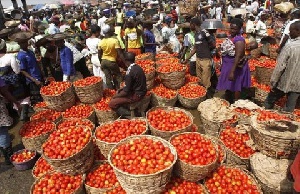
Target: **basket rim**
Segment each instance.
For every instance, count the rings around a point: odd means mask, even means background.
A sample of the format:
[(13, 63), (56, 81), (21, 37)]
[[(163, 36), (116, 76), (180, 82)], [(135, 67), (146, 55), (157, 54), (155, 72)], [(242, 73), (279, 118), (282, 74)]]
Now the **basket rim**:
[[(170, 143), (168, 141), (156, 136), (148, 135), (132, 135), (134, 136), (130, 136), (122, 140), (112, 148), (108, 155), (108, 160), (109, 164), (113, 167), (114, 170), (118, 171), (118, 172), (126, 175), (127, 176), (135, 177), (135, 178), (151, 176), (157, 175), (165, 171), (170, 169), (174, 166), (177, 161), (178, 158), (176, 148)], [(143, 138), (144, 137), (150, 139), (151, 139), (154, 141), (161, 141), (168, 145), (169, 148), (171, 152), (174, 156), (174, 159), (171, 165), (168, 167), (152, 174), (131, 174), (127, 172), (121, 170), (114, 166), (111, 161), (111, 156), (114, 150), (120, 145), (126, 143), (131, 140)], [(175, 152), (173, 154), (172, 152), (172, 148)]]
[(175, 89), (176, 93), (174, 97), (169, 99), (170, 98), (166, 98), (157, 94), (153, 91), (151, 89), (151, 93), (150, 91), (151, 95), (154, 95), (155, 97), (159, 97), (163, 99), (172, 100), (173, 100), (178, 97), (178, 91), (176, 90)]
[(145, 121), (146, 124), (145, 131), (142, 132), (142, 134), (147, 132), (148, 130), (148, 125), (149, 125), (147, 121), (148, 120), (142, 117), (134, 117), (136, 118), (128, 119), (117, 119), (113, 121), (109, 121), (104, 123), (102, 123), (97, 127), (95, 129), (93, 137), (96, 141), (107, 144), (114, 145), (127, 138), (132, 136), (134, 135), (131, 135), (123, 139), (118, 142), (108, 142), (101, 140), (96, 137), (96, 131), (101, 127), (105, 125), (109, 125), (117, 121), (132, 120), (140, 120)]
[[(60, 129), (59, 125), (60, 125), (64, 122), (70, 120), (81, 120), (89, 122), (91, 122), (89, 123), (93, 125), (93, 128), (95, 128), (95, 124), (93, 122), (86, 118), (79, 119), (73, 118), (66, 118), (64, 119), (63, 119), (57, 122), (56, 124), (56, 128), (59, 129)], [(74, 125), (77, 126), (79, 125)]]
[[(23, 139), (31, 139), (39, 137), (43, 135), (47, 135), (45, 134), (50, 133), (56, 130), (56, 125), (53, 121), (45, 120), (47, 119), (42, 120), (38, 119), (38, 120), (27, 121), (27, 122), (23, 124), (19, 131), (20, 137)], [(26, 129), (24, 129), (24, 124), (31, 122), (39, 122), (41, 121), (47, 121), (51, 122), (53, 126), (52, 130), (45, 132), (33, 137), (24, 137), (21, 135), (21, 131)]]
[[(164, 73), (159, 71), (157, 67), (156, 69), (156, 72), (160, 74), (169, 74), (178, 73), (185, 72), (187, 68), (185, 65), (181, 64), (183, 66), (183, 70), (179, 71), (175, 71)], [(170, 65), (168, 64), (164, 64), (159, 67)], [(179, 62), (178, 64), (180, 64)]]
[(213, 142), (212, 138), (206, 135), (202, 134), (198, 132), (182, 132), (184, 133), (175, 134), (170, 137), (169, 141), (172, 145), (171, 140), (174, 138), (180, 135), (187, 134), (197, 134), (204, 137), (205, 139), (209, 139), (213, 145), (216, 151), (216, 157), (213, 162), (210, 163), (205, 165), (195, 165), (185, 162), (178, 157), (178, 160), (183, 163), (190, 166), (195, 167), (199, 167), (204, 168), (212, 165), (216, 163), (218, 163), (219, 152), (216, 143)]
[[(68, 88), (65, 89), (67, 90), (65, 90), (59, 94), (53, 95), (48, 95), (44, 94), (41, 92), (39, 93), (43, 96), (50, 97), (58, 97), (62, 95), (66, 92), (68, 91), (68, 89), (72, 89), (73, 86), (71, 82), (70, 85)], [(46, 87), (48, 86), (43, 86)], [(46, 103), (47, 105), (47, 102)]]
[[(46, 109), (36, 112), (35, 113), (31, 115), (30, 120), (30, 121), (39, 120), (47, 120), (51, 122), (53, 122), (61, 118), (62, 118), (62, 113), (61, 112), (50, 109)], [(48, 119), (44, 118), (36, 119), (33, 118), (34, 116), (41, 113), (41, 112), (45, 111), (44, 112), (48, 111), (52, 111), (60, 113), (59, 117), (57, 118), (52, 121)]]
[[(79, 125), (76, 127), (80, 126), (84, 128), (88, 128), (89, 132), (90, 132), (91, 136), (89, 140), (82, 149), (81, 149), (77, 152), (66, 158), (58, 159), (50, 158), (44, 154), (44, 150), (42, 145), (42, 149), (41, 153), (42, 157), (44, 157), (45, 160), (60, 161), (66, 161), (73, 157), (77, 154), (83, 150), (88, 146), (91, 144), (92, 144), (93, 137), (92, 134), (92, 130), (87, 127), (82, 125)], [(69, 128), (67, 127), (63, 127), (65, 128), (60, 128), (62, 129)], [(42, 144), (44, 145), (47, 141), (47, 140)]]
[(100, 78), (100, 80), (92, 84), (85, 86), (76, 86), (76, 82), (78, 82), (78, 81), (86, 79), (86, 78), (83, 78), (76, 81), (71, 84), (75, 87), (73, 88), (81, 88), (90, 87), (100, 83), (104, 81), (103, 80), (101, 77), (95, 76), (91, 76), (87, 77), (87, 78), (91, 77), (95, 77)]
[[(34, 170), (36, 169), (36, 165), (39, 160), (43, 159), (46, 160), (42, 157), (44, 156), (40, 156), (36, 162), (33, 168), (32, 169), (31, 173), (34, 179), (37, 179), (40, 178), (34, 175)], [(42, 175), (49, 173), (47, 172), (45, 173), (44, 173), (39, 177), (44, 176)], [(47, 161), (47, 163), (48, 163), (48, 162)], [(50, 171), (49, 170), (49, 172), (50, 172)]]
[(191, 124), (185, 127), (187, 127), (192, 126), (194, 117), (190, 112), (185, 110), (186, 109), (177, 108), (179, 107), (165, 106), (157, 106), (150, 108), (146, 113), (146, 118), (148, 125), (158, 131), (166, 133), (175, 132), (185, 129), (183, 128), (177, 130), (171, 131), (165, 131), (159, 130), (153, 127), (148, 120), (148, 116), (149, 112), (153, 111), (153, 110), (161, 108), (165, 110), (171, 109), (176, 110), (178, 110), (183, 112), (190, 118), (191, 122)]
[[(64, 114), (65, 116), (65, 111), (61, 114), (63, 119), (73, 119), (71, 118), (76, 119), (86, 119), (92, 115), (95, 111), (93, 106), (88, 104), (79, 104), (74, 106), (84, 106), (86, 105), (91, 107), (92, 109), (91, 113), (87, 116), (83, 118), (81, 117), (65, 117)], [(69, 107), (72, 108), (73, 106)]]
[[(34, 150), (30, 150), (25, 148), (20, 150), (19, 150), (13, 153), (10, 157), (10, 159), (11, 163), (19, 165), (17, 164), (23, 164), (28, 162), (32, 160), (37, 156), (37, 152)], [(29, 159), (23, 162), (16, 162), (12, 161), (13, 154), (14, 155), (18, 153), (23, 152), (23, 151), (27, 151), (34, 152), (34, 156), (33, 156)]]

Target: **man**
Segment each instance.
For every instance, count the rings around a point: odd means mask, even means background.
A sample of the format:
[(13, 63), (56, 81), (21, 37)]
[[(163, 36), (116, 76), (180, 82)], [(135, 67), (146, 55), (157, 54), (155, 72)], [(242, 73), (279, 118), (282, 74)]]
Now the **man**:
[(214, 19), (216, 14), (216, 9), (213, 3), (211, 6), (211, 8), (209, 8), (210, 19)]
[(109, 107), (114, 110), (120, 115), (129, 115), (129, 111), (122, 107), (121, 106), (140, 101), (145, 95), (147, 91), (146, 84), (146, 79), (145, 74), (141, 67), (135, 64), (135, 54), (129, 52), (125, 54), (125, 63), (128, 68), (126, 72), (125, 79), (125, 87), (118, 91), (116, 95), (112, 97), (111, 101), (109, 103)]
[(275, 102), (283, 96), (287, 95), (287, 102), (283, 110), (289, 112), (293, 112), (295, 108), (298, 98), (300, 94), (300, 81), (299, 83), (300, 75), (300, 21), (292, 23), (289, 30), (291, 39), (295, 39), (289, 43), (285, 45), (277, 59), (277, 63), (272, 75), (270, 82), (272, 88), (266, 99), (264, 104), (265, 108), (269, 109), (273, 108)]
[(268, 15), (266, 13), (262, 13), (264, 14), (261, 14), (260, 18), (256, 24), (255, 27), (256, 36), (256, 40), (259, 44), (261, 40), (264, 37), (268, 36), (267, 31), (267, 27), (265, 23), (268, 18)]
[(51, 23), (49, 24), (48, 33), (52, 35), (53, 34), (59, 33), (60, 31), (59, 27), (58, 27), (60, 23), (59, 18), (57, 16), (53, 16), (51, 19)]
[(187, 63), (192, 57), (196, 52), (196, 73), (200, 80), (200, 84), (204, 86), (206, 89), (210, 88), (211, 84), (210, 80), (211, 78), (212, 66), (211, 59), (212, 59), (211, 55), (211, 51), (215, 49), (216, 48), (216, 44), (213, 37), (212, 37), (210, 33), (206, 30), (205, 29), (201, 30), (201, 23), (200, 19), (196, 18), (193, 18), (190, 23), (191, 28), (196, 30), (195, 31), (195, 45), (189, 56), (188, 56), (184, 62), (185, 63)]
[(101, 31), (101, 35), (104, 36), (103, 30), (102, 30), (105, 24), (105, 21), (110, 17), (106, 15), (108, 14), (104, 14), (108, 11), (106, 10), (107, 9), (103, 10), (102, 17), (98, 19), (98, 26), (100, 27)]
[(120, 8), (118, 8), (118, 13), (117, 11), (116, 17), (117, 19), (116, 20), (117, 26), (121, 26), (122, 27), (123, 26), (124, 18), (125, 15), (122, 9)]
[(114, 29), (107, 24), (103, 26), (102, 30), (104, 34), (104, 37), (100, 42), (98, 46), (98, 55), (100, 62), (102, 71), (103, 71), (106, 77), (106, 83), (108, 88), (113, 89), (118, 89), (122, 80), (122, 77), (118, 64), (116, 63), (117, 57), (119, 58), (125, 63), (124, 57), (118, 40), (112, 36), (114, 36)]
[(143, 25), (144, 35), (144, 49), (145, 53), (147, 52), (154, 53), (155, 55), (156, 51), (156, 46), (160, 45), (157, 43), (156, 42), (155, 37), (152, 31), (150, 31), (154, 28), (153, 27), (152, 21), (145, 21)]
[(127, 27), (125, 30), (125, 48), (127, 52), (132, 52), (136, 55), (138, 55), (142, 53), (141, 46), (142, 48), (141, 39), (142, 36), (144, 40), (144, 36), (142, 31), (137, 27), (135, 22), (133, 19), (129, 18), (127, 23)]

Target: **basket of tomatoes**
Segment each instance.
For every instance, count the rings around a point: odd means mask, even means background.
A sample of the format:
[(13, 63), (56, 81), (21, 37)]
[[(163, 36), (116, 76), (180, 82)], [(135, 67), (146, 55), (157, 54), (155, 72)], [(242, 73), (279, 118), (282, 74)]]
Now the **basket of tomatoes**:
[(182, 87), (178, 90), (178, 99), (182, 106), (186, 108), (192, 109), (197, 108), (200, 103), (206, 99), (206, 89), (202, 86), (199, 85), (195, 83), (189, 83)]
[(142, 135), (146, 134), (148, 129), (148, 125), (145, 119), (139, 118), (135, 118), (130, 120), (126, 119), (119, 119), (117, 120), (104, 123), (95, 129), (95, 136), (96, 144), (105, 158), (108, 158), (109, 153), (114, 146), (123, 139), (127, 138), (128, 136), (137, 135)]
[(103, 95), (103, 79), (100, 77), (93, 76), (85, 78), (76, 81), (73, 83), (76, 94), (80, 101), (80, 102), (84, 103), (91, 104), (95, 103), (101, 99)]
[(256, 59), (260, 57), (262, 53), (262, 47), (258, 47), (258, 48), (251, 50), (250, 54), (251, 52), (251, 56), (252, 58), (256, 58)]
[(166, 87), (162, 84), (157, 85), (159, 86), (154, 87), (151, 91), (152, 95), (151, 96), (151, 105), (155, 107), (156, 106), (174, 106), (176, 102), (178, 97), (177, 92), (176, 90), (170, 89)]
[(183, 133), (177, 134), (170, 138), (170, 142), (176, 149), (178, 155), (178, 159), (174, 167), (174, 171), (179, 178), (192, 182), (196, 182), (203, 179), (207, 176), (214, 170), (218, 167), (219, 163), (218, 162), (218, 157), (219, 153), (217, 145), (207, 136), (201, 134), (196, 132), (187, 132)]
[(24, 123), (19, 132), (22, 139), (22, 142), (25, 148), (29, 150), (34, 150), (40, 153), (41, 153), (42, 145), (47, 139), (49, 136), (56, 128), (55, 124), (53, 122), (46, 120), (33, 120), (35, 121), (31, 121)]
[(165, 58), (157, 60), (156, 61), (156, 68), (157, 68), (163, 65), (170, 64), (176, 64), (180, 63), (179, 59), (177, 58), (171, 57), (173, 58)]
[(113, 121), (117, 119), (118, 117), (117, 113), (110, 108), (108, 104), (110, 102), (111, 98), (112, 97), (103, 97), (101, 100), (93, 105), (96, 115), (97, 119), (99, 124), (104, 123), (109, 121)]
[(35, 164), (32, 170), (32, 176), (33, 176), (35, 180), (41, 177), (45, 174), (50, 172), (53, 171), (53, 170), (50, 164), (42, 157), (40, 157)]
[(89, 172), (86, 176), (85, 183), (86, 193), (89, 194), (94, 194), (105, 193), (119, 186), (121, 186), (120, 185), (114, 172), (112, 167), (111, 166), (107, 161), (102, 161), (104, 162), (98, 162)]
[(80, 125), (82, 126), (89, 127), (91, 131), (94, 131), (95, 129), (95, 124), (91, 121), (87, 119), (83, 119), (69, 118), (70, 119), (65, 119), (60, 121), (56, 124), (56, 128), (59, 129), (72, 126), (80, 126)]
[(47, 110), (47, 106), (46, 102), (42, 101), (44, 102), (40, 102), (34, 105), (33, 108), (34, 111), (37, 112), (44, 110)]
[(91, 168), (93, 164), (94, 154), (92, 138), (92, 133), (89, 127), (81, 126), (70, 126), (64, 128), (58, 129), (52, 133), (42, 147), (42, 154), (46, 161), (52, 166), (54, 170), (65, 174), (69, 174), (73, 175), (78, 174), (82, 174), (86, 172)]
[[(113, 169), (122, 188), (128, 193), (138, 193), (142, 194), (157, 193), (161, 193), (165, 188), (170, 179), (173, 167), (177, 159), (176, 149), (167, 141), (161, 138), (149, 135), (134, 135), (136, 136), (131, 136), (121, 141), (113, 147), (109, 154), (108, 160)], [(132, 163), (127, 162), (132, 160)]]
[(239, 125), (235, 127), (228, 126), (223, 129), (220, 133), (220, 134), (219, 138), (223, 145), (226, 151), (226, 155), (227, 155), (226, 161), (228, 164), (237, 165), (242, 167), (246, 169), (250, 169), (250, 158), (256, 151), (252, 148), (253, 146), (250, 147), (250, 136), (247, 131), (243, 126), (244, 125)]
[(136, 62), (143, 70), (145, 74), (146, 78), (146, 82), (147, 90), (149, 90), (153, 88), (154, 86), (155, 72), (155, 68), (153, 64), (154, 63), (150, 63), (147, 61), (140, 61)]
[(270, 82), (273, 71), (276, 65), (276, 60), (270, 59), (269, 60), (265, 60), (258, 62), (258, 63), (255, 68), (255, 77), (258, 83), (268, 85), (270, 85)]
[(154, 61), (155, 57), (154, 53), (148, 52), (147, 53), (143, 53), (139, 55), (138, 54), (135, 58), (136, 63), (137, 62), (141, 60), (149, 60)]
[(250, 124), (250, 120), (251, 116), (253, 113), (252, 111), (246, 108), (237, 107), (233, 109), (236, 114), (238, 118), (238, 123), (241, 124), (248, 124), (248, 125)]
[(30, 118), (31, 122), (33, 120), (48, 120), (55, 123), (59, 122), (62, 118), (61, 112), (58, 112), (53, 110), (47, 109), (49, 110), (45, 109), (47, 110), (42, 110), (33, 114)]
[(160, 79), (161, 79), (162, 84), (168, 88), (173, 89), (178, 89), (182, 87), (185, 83), (185, 79), (186, 65), (181, 64), (177, 63), (173, 64), (169, 63), (170, 64), (165, 64), (157, 68), (157, 70), (156, 70)]
[(61, 193), (63, 190), (63, 193), (81, 194), (86, 192), (85, 191), (83, 181), (85, 177), (82, 175), (71, 175), (63, 174), (59, 172), (52, 171), (50, 172), (45, 174), (36, 180), (35, 181), (31, 187), (30, 192), (31, 194), (48, 193), (53, 193), (51, 192), (57, 193)]
[(71, 83), (69, 82), (52, 82), (48, 85), (42, 87), (40, 91), (42, 97), (48, 108), (51, 109), (58, 111), (64, 111), (68, 108), (69, 108), (75, 104), (75, 96), (74, 89)]
[(253, 115), (251, 118), (251, 124), (252, 128), (250, 132), (251, 138), (254, 142), (258, 150), (262, 153), (266, 155), (274, 158), (285, 159), (293, 159), (296, 155), (300, 146), (300, 130), (298, 124), (293, 121), (294, 115), (282, 113), (277, 111), (265, 110), (260, 110), (257, 115)]
[(173, 135), (185, 132), (190, 132), (192, 128), (193, 120), (193, 115), (189, 112), (183, 109), (182, 109), (175, 107), (163, 107), (157, 106), (159, 107), (154, 107), (149, 110), (146, 114), (146, 118), (152, 135), (154, 135), (162, 138), (168, 140)]
[(187, 193), (204, 194), (209, 194), (204, 186), (204, 185), (198, 183), (192, 182), (177, 178), (173, 178), (166, 186), (165, 192), (164, 190), (162, 193), (163, 194), (170, 194), (183, 193)]
[(10, 158), (11, 163), (13, 164), (16, 169), (17, 170), (21, 171), (29, 169), (31, 169), (34, 165), (37, 159), (37, 155), (36, 151), (32, 151), (27, 149), (23, 149), (13, 153), (13, 154)]
[(218, 150), (218, 160), (217, 160), (219, 164), (224, 164), (226, 161), (227, 155), (224, 144), (223, 144), (219, 138), (213, 136), (207, 135), (205, 136), (207, 137), (213, 141), (217, 146)]
[(72, 118), (81, 119), (87, 119), (91, 121), (93, 123), (95, 123), (96, 115), (95, 117), (95, 112), (92, 106), (87, 104), (77, 104), (79, 105), (75, 105), (69, 108), (64, 112), (62, 113), (63, 119), (68, 119)]

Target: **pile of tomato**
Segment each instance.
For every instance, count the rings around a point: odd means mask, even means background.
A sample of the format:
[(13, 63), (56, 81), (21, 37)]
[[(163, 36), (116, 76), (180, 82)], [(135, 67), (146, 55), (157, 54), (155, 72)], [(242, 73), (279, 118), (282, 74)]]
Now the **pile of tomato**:
[(132, 135), (139, 135), (145, 132), (147, 129), (146, 121), (141, 120), (137, 119), (131, 120), (124, 119), (122, 120), (117, 120), (113, 122), (104, 124), (96, 128), (95, 133), (95, 135), (96, 139), (107, 142), (111, 143), (115, 143)]
[(191, 182), (184, 180), (176, 178), (176, 179), (171, 180), (166, 186), (165, 191), (161, 193), (164, 194), (182, 194), (186, 193), (197, 194), (206, 194), (206, 192), (202, 186), (194, 182)]
[(86, 119), (66, 119), (68, 120), (63, 120), (57, 127), (57, 129), (59, 129), (72, 126), (84, 126), (89, 127), (92, 131), (94, 127), (94, 125), (90, 120)]
[(59, 95), (66, 91), (67, 89), (71, 87), (72, 84), (69, 82), (51, 82), (49, 85), (45, 86), (42, 87), (40, 91), (40, 92), (42, 95), (53, 96)]
[(111, 108), (109, 107), (109, 103), (111, 99), (111, 97), (104, 98), (104, 96), (99, 102), (95, 103), (94, 108), (98, 110), (105, 111), (111, 111)]
[(112, 164), (122, 171), (132, 174), (152, 174), (165, 169), (169, 167), (173, 164), (175, 157), (171, 152), (170, 148), (165, 146), (162, 142), (151, 139), (146, 137), (141, 138), (132, 140), (129, 142), (120, 145), (113, 150), (111, 158)]
[(277, 120), (284, 120), (289, 121), (292, 120), (288, 117), (282, 114), (280, 114), (276, 112), (265, 110), (260, 110), (258, 115), (257, 118), (258, 121), (262, 121)]
[(38, 178), (49, 172), (53, 170), (53, 169), (49, 163), (42, 157), (40, 157), (40, 158), (36, 163), (34, 168), (33, 171), (34, 176)]
[(190, 84), (187, 84), (182, 87), (178, 90), (178, 93), (182, 96), (186, 98), (197, 98), (202, 97), (206, 95), (206, 89), (204, 87), (197, 84), (193, 84), (194, 83)]
[(34, 120), (36, 121), (31, 121), (23, 124), (22, 129), (21, 127), (20, 133), (21, 137), (27, 138), (31, 138), (36, 137), (41, 135), (52, 131), (55, 129), (55, 125), (53, 122), (46, 120)]
[(42, 101), (44, 102), (40, 102), (34, 105), (35, 108), (47, 108), (47, 106), (46, 102)]
[(157, 72), (164, 73), (180, 72), (185, 71), (183, 70), (187, 67), (185, 65), (177, 63), (172, 63), (174, 64), (168, 63), (170, 64), (165, 64), (160, 66), (160, 67), (157, 68)]
[(212, 141), (204, 137), (199, 133), (185, 133), (177, 136), (171, 139), (171, 143), (176, 149), (178, 156), (179, 159), (189, 164), (201, 166), (210, 164), (216, 161), (217, 157), (217, 151), (212, 142)]
[(254, 150), (245, 143), (250, 140), (250, 137), (248, 133), (241, 133), (237, 131), (238, 129), (233, 127), (227, 126), (226, 127), (220, 134), (220, 139), (226, 147), (232, 151), (239, 156), (243, 158), (248, 158), (255, 153), (255, 150)]
[(251, 115), (251, 111), (249, 109), (243, 108), (238, 108), (240, 107), (236, 108), (233, 110), (237, 113), (249, 116)]
[(81, 104), (73, 106), (66, 110), (63, 114), (63, 118), (78, 118), (78, 119), (82, 118), (86, 118), (90, 116), (92, 114), (93, 110), (92, 106), (84, 104)]
[(106, 88), (106, 89), (103, 90), (103, 97), (107, 98), (112, 97), (116, 94), (116, 90)]
[(26, 162), (30, 160), (37, 155), (36, 154), (34, 151), (27, 150), (25, 149), (23, 150), (15, 153), (11, 156), (11, 160), (12, 162), (21, 163)]
[(177, 91), (175, 90), (170, 89), (166, 87), (162, 84), (157, 85), (159, 86), (154, 87), (151, 91), (158, 96), (168, 99), (172, 99), (176, 97), (177, 93)]
[(74, 86), (79, 87), (83, 87), (91, 85), (93, 85), (100, 82), (102, 79), (101, 77), (93, 76), (89, 77), (87, 77), (76, 81), (72, 84), (74, 84)]
[(152, 53), (144, 53), (137, 55), (135, 58), (135, 60), (139, 60), (143, 59), (152, 55)]
[(162, 65), (171, 64), (178, 64), (179, 63), (179, 59), (177, 58), (165, 58), (163, 59), (157, 60), (156, 63), (157, 64), (160, 66)]
[(42, 111), (35, 113), (31, 118), (31, 120), (38, 120), (42, 119), (41, 120), (45, 119), (51, 121), (55, 121), (61, 117), (61, 113), (53, 110), (42, 110)]
[(252, 86), (260, 89), (265, 91), (266, 92), (270, 92), (271, 91), (271, 87), (269, 85), (263, 84), (258, 83), (256, 79), (253, 77), (251, 77), (251, 80)]
[(185, 79), (187, 84), (188, 83), (197, 83), (201, 80), (196, 76), (193, 76), (189, 74), (186, 74)]
[(126, 194), (126, 191), (120, 186), (119, 186), (115, 188), (106, 192), (105, 194)]
[(267, 68), (274, 69), (276, 65), (276, 60), (272, 59), (268, 59), (266, 60), (262, 60), (258, 62), (257, 61), (257, 66)]
[(165, 131), (174, 131), (186, 128), (192, 124), (192, 121), (190, 117), (184, 112), (180, 110), (166, 110), (161, 108), (157, 108), (149, 112), (147, 116), (147, 119), (151, 126), (158, 130)]
[(91, 136), (91, 132), (89, 128), (82, 126), (72, 126), (64, 128), (58, 129), (51, 134), (50, 135), (46, 142), (44, 143), (42, 147), (43, 149), (43, 153), (48, 157), (52, 159), (64, 159), (69, 157), (77, 153), (85, 147), (90, 140)]
[(150, 67), (155, 67), (155, 62), (151, 60), (147, 59), (145, 60), (139, 60), (135, 62), (137, 64), (141, 66)]

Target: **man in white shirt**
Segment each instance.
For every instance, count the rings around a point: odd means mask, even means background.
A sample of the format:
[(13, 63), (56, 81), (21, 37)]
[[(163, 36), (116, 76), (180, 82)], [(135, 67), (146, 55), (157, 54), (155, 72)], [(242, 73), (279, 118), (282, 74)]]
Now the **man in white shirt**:
[(255, 0), (251, 3), (252, 13), (258, 13), (259, 4), (257, 0)]
[(65, 30), (70, 28), (69, 24), (68, 26), (66, 20), (62, 20), (61, 24), (62, 22), (62, 24), (59, 29), (60, 29), (60, 32), (63, 33), (65, 32)]
[(216, 13), (216, 9), (214, 5), (211, 5), (211, 8), (209, 10), (210, 18), (213, 19), (215, 18)]
[(103, 29), (102, 31), (104, 24), (105, 26), (105, 22), (108, 18), (109, 17), (105, 17), (107, 16), (103, 13), (101, 18), (99, 19), (98, 20), (98, 25), (101, 29), (101, 35), (104, 36)]
[(264, 24), (265, 20), (266, 22), (267, 16), (266, 14), (262, 14), (261, 17), (257, 23), (255, 28), (256, 34), (256, 40), (259, 44), (261, 40), (261, 39), (266, 36), (268, 36), (267, 31), (267, 27), (265, 23)]

